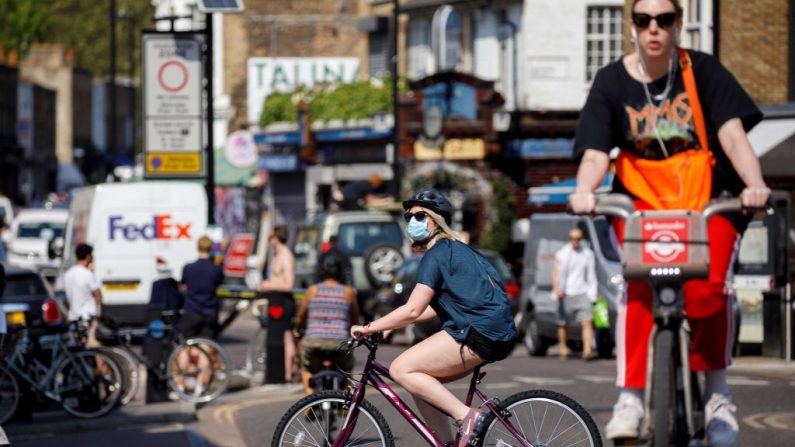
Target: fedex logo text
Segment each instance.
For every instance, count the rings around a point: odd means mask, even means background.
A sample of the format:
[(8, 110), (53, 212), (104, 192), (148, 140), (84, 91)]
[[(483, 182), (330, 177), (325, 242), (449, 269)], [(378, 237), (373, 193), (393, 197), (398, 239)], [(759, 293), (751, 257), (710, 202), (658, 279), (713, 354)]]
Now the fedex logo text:
[(126, 223), (123, 222), (123, 216), (118, 215), (109, 217), (109, 230), (110, 240), (116, 240), (117, 236), (120, 236), (127, 240), (132, 241), (140, 239), (147, 240), (160, 240), (191, 239), (190, 233), (191, 223), (180, 224), (171, 221), (172, 217), (170, 214), (154, 215), (151, 222), (142, 224)]

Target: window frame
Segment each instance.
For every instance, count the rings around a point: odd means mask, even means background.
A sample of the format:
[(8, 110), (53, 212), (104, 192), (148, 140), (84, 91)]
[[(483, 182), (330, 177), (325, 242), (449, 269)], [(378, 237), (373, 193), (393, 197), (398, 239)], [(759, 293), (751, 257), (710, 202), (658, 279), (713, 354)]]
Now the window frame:
[[(598, 69), (615, 60), (623, 55), (623, 29), (624, 25), (623, 6), (619, 5), (591, 4), (586, 6), (585, 17), (585, 79), (588, 83), (592, 82)], [(598, 17), (598, 22), (594, 23), (594, 28), (601, 28), (601, 30), (591, 31), (592, 17)], [(596, 45), (601, 43), (601, 49)], [(592, 15), (592, 10), (597, 13)], [(592, 49), (592, 42), (595, 49)], [(611, 24), (614, 25), (611, 30)]]

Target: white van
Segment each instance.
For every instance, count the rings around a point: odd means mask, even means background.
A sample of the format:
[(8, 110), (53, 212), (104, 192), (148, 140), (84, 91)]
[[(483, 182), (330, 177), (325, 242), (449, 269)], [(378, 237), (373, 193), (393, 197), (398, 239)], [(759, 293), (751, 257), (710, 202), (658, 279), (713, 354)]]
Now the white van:
[[(156, 258), (160, 257), (166, 260), (176, 279), (180, 279), (183, 266), (197, 258), (196, 240), (207, 232), (207, 198), (204, 187), (198, 183), (171, 181), (147, 181), (135, 183), (118, 183), (104, 184), (83, 188), (76, 193), (71, 203), (67, 225), (62, 273), (75, 263), (75, 247), (83, 242), (93, 246), (95, 271), (102, 288), (103, 298), (102, 314), (127, 323), (144, 322), (146, 306), (149, 302), (152, 282), (157, 278)], [(63, 285), (61, 280), (56, 288)]]

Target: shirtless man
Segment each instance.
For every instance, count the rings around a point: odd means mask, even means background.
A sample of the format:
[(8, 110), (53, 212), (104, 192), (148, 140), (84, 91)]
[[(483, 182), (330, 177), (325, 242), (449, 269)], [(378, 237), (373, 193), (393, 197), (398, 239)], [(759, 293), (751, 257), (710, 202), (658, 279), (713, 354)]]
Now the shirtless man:
[[(286, 226), (275, 226), (269, 238), (269, 242), (272, 256), (269, 262), (267, 278), (261, 281), (258, 291), (267, 292), (270, 304), (269, 315), (271, 309), (280, 304), (283, 306), (283, 313), (274, 318), (285, 324), (278, 324), (279, 331), (283, 328), (285, 363), (285, 379), (288, 383), (292, 380), (294, 360), (296, 351), (295, 342), (292, 332), (292, 320), (295, 313), (295, 304), (292, 293), (295, 283), (295, 259), (290, 249), (286, 244), (290, 232)], [(270, 329), (277, 329), (274, 325)]]

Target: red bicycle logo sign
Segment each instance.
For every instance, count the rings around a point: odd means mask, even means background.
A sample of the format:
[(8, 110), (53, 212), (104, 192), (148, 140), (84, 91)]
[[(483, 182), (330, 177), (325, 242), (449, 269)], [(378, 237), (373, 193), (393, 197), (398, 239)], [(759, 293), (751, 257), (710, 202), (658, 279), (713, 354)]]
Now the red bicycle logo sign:
[(684, 264), (688, 262), (689, 249), (686, 243), (689, 231), (689, 223), (687, 219), (667, 218), (647, 218), (641, 220), (642, 260), (643, 264)]

